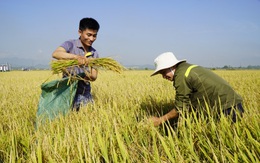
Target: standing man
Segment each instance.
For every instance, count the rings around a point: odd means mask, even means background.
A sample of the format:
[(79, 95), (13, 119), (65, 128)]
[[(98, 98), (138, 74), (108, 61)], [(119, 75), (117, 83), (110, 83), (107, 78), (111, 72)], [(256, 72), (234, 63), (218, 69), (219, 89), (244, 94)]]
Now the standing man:
[[(87, 65), (88, 63), (88, 58), (98, 58), (99, 56), (97, 52), (92, 46), (92, 45), (95, 41), (97, 38), (97, 34), (100, 28), (99, 24), (95, 19), (91, 18), (84, 18), (80, 20), (79, 25), (79, 29), (78, 31), (79, 37), (78, 39), (70, 40), (66, 41), (62, 44), (53, 52), (52, 57), (59, 60), (62, 59), (64, 60), (77, 59), (80, 65)], [(77, 67), (72, 69), (68, 69), (68, 72), (75, 75), (78, 74), (84, 74), (83, 77), (86, 80), (81, 80), (78, 82), (77, 91), (74, 100), (73, 104), (73, 108), (77, 110), (78, 111), (81, 105), (85, 105), (88, 103), (93, 101), (91, 93), (91, 86), (89, 81), (95, 81), (97, 78), (98, 73), (96, 69), (92, 68), (79, 68)], [(63, 76), (64, 77), (68, 76), (69, 74), (64, 73)]]
[(160, 117), (152, 117), (148, 119), (153, 122), (154, 126), (158, 126), (164, 122), (171, 119), (177, 118), (179, 115), (179, 111), (186, 109), (192, 109), (198, 111), (202, 109), (206, 111), (207, 106), (213, 112), (220, 114), (220, 111), (224, 113), (224, 115), (230, 115), (233, 122), (236, 122), (237, 116), (239, 113), (241, 116), (244, 111), (242, 104), (242, 99), (240, 95), (236, 93), (230, 85), (223, 79), (211, 71), (207, 69), (197, 65), (186, 63), (186, 60), (177, 60), (174, 54), (170, 52), (167, 52), (160, 55), (154, 60), (156, 68), (154, 72), (151, 76), (158, 74), (161, 74), (163, 78), (172, 81), (176, 91), (175, 102), (172, 110)]

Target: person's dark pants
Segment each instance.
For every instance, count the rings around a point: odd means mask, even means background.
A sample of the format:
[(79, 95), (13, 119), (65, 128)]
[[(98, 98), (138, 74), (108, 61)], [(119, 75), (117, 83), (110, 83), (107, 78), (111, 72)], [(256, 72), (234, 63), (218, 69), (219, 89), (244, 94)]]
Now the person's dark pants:
[(74, 99), (73, 106), (73, 110), (79, 111), (79, 110), (81, 106), (85, 106), (89, 103), (93, 103), (93, 99), (91, 93), (89, 92), (90, 93), (80, 94), (76, 94)]
[(231, 117), (232, 121), (235, 123), (237, 121), (238, 115), (239, 113), (239, 116), (243, 116), (242, 115), (244, 111), (243, 107), (241, 103), (240, 103), (235, 106), (224, 110), (223, 112), (225, 116), (230, 117)]

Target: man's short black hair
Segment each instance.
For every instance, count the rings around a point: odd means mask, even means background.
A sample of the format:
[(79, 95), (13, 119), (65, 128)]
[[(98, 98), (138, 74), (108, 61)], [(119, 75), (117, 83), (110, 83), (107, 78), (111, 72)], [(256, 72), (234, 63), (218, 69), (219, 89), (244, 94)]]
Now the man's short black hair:
[(91, 18), (84, 18), (80, 20), (79, 26), (79, 30), (83, 31), (87, 29), (97, 30), (98, 31), (100, 27), (99, 24), (95, 19)]

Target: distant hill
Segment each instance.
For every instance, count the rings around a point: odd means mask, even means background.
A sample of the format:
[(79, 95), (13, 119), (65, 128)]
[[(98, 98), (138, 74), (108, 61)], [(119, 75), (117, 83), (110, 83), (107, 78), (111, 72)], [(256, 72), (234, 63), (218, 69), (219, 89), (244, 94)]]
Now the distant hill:
[[(3, 64), (9, 64), (11, 65), (11, 69), (28, 69), (32, 70), (37, 69), (50, 69), (50, 65), (49, 64), (50, 60), (38, 60), (28, 59), (16, 57), (6, 57), (4, 58), (0, 58), (0, 65)], [(122, 65), (129, 69), (135, 70), (154, 70), (155, 68), (155, 66), (150, 64), (146, 64), (142, 65)], [(246, 67), (235, 67), (224, 65), (226, 66), (220, 67), (209, 67), (209, 69), (260, 69), (260, 65), (249, 65)]]
[(125, 65), (126, 68), (131, 69), (153, 69), (156, 67), (153, 65), (146, 64), (144, 65)]
[(10, 64), (12, 69), (20, 69), (24, 68), (33, 69), (49, 69), (49, 64), (48, 62), (50, 61), (41, 61), (30, 59), (21, 58), (15, 57), (7, 57), (3, 58), (0, 58), (0, 64)]

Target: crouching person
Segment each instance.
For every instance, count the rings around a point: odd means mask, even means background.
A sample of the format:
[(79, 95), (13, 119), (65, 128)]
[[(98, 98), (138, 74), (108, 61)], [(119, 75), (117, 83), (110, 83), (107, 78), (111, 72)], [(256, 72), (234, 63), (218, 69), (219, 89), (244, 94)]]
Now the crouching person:
[[(231, 117), (233, 122), (237, 122), (237, 115), (241, 116), (244, 111), (242, 104), (242, 97), (234, 91), (234, 90), (226, 81), (210, 70), (197, 65), (190, 64), (185, 61), (187, 60), (177, 60), (174, 54), (170, 52), (166, 52), (158, 56), (154, 61), (156, 68), (151, 76), (161, 74), (163, 78), (168, 80), (172, 82), (176, 92), (175, 100), (173, 109), (164, 115), (160, 117), (150, 117), (149, 120), (156, 126), (162, 125), (160, 124), (171, 119), (178, 118), (179, 114), (178, 110), (181, 110), (186, 108), (197, 109), (205, 109), (208, 107), (212, 109), (220, 109), (223, 114)], [(216, 110), (219, 114), (220, 112)]]

